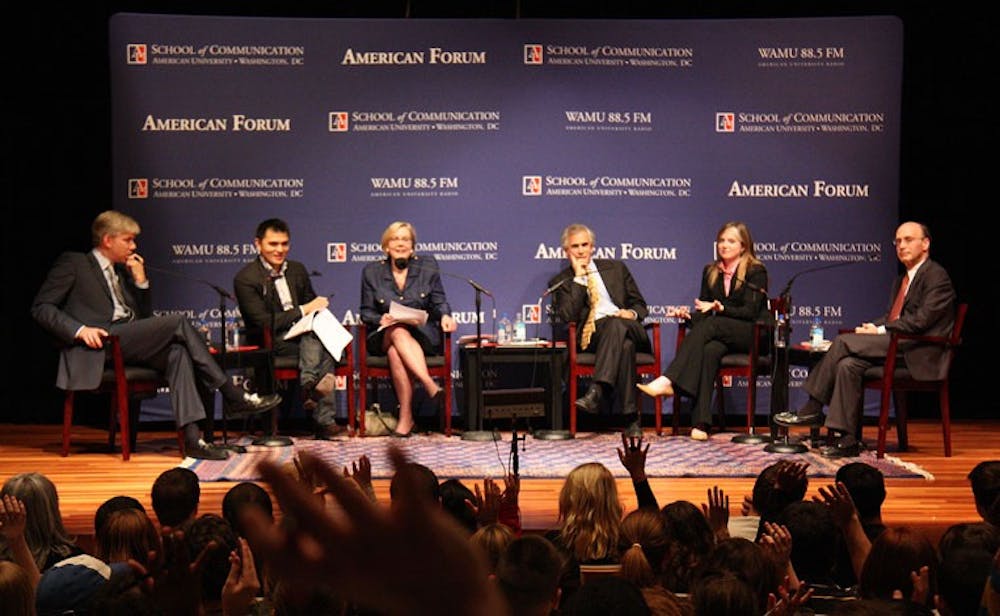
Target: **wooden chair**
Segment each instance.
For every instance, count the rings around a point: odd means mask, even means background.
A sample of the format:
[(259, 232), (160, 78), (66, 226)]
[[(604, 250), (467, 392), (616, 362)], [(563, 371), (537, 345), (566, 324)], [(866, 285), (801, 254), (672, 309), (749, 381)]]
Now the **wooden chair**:
[[(878, 424), (877, 457), (884, 458), (890, 401), (890, 395), (895, 401), (896, 416), (895, 421), (899, 449), (904, 452), (908, 446), (906, 426), (907, 419), (906, 393), (910, 391), (923, 391), (936, 392), (939, 398), (945, 457), (952, 456), (949, 385), (949, 375), (956, 349), (961, 345), (961, 335), (969, 304), (962, 303), (958, 306), (952, 332), (948, 337), (892, 333), (885, 366), (873, 366), (864, 373), (864, 388), (880, 390), (880, 410)], [(914, 379), (905, 366), (897, 367), (898, 346), (903, 340), (942, 346), (945, 350), (944, 357), (943, 379), (926, 381)]]
[[(367, 396), (369, 381), (376, 378), (391, 378), (387, 357), (383, 355), (368, 355), (367, 350), (367, 332), (364, 324), (359, 324), (357, 337), (359, 369), (359, 392), (358, 435), (365, 436), (365, 412), (367, 408)], [(444, 432), (445, 436), (451, 436), (452, 404), (452, 363), (451, 332), (443, 332), (442, 354), (425, 356), (427, 366), (430, 376), (441, 379), (444, 392), (443, 416)]]
[[(348, 423), (351, 434), (355, 434), (356, 422), (355, 389), (354, 342), (351, 342), (344, 350), (341, 361), (337, 362), (334, 372), (335, 376), (346, 378), (346, 392), (348, 411)], [(275, 382), (282, 383), (286, 388), (291, 384), (299, 384), (299, 361), (297, 356), (281, 356), (272, 354), (272, 373)], [(263, 337), (264, 347), (269, 350), (273, 348), (273, 335), (269, 327), (263, 330)], [(272, 414), (272, 432), (277, 433), (277, 412)]]
[[(109, 447), (114, 447), (116, 424), (120, 427), (120, 434), (122, 457), (127, 462), (135, 445), (135, 432), (139, 414), (141, 400), (155, 397), (159, 388), (168, 386), (166, 380), (156, 371), (150, 368), (126, 365), (123, 359), (119, 337), (111, 335), (106, 340), (110, 354), (109, 362), (103, 374), (97, 393), (111, 393), (111, 407), (109, 427)], [(61, 456), (66, 457), (69, 453), (70, 439), (76, 390), (66, 390), (64, 395), (62, 444)], [(182, 457), (184, 450), (184, 440), (178, 432), (178, 441)]]
[[(574, 403), (578, 397), (578, 382), (580, 378), (593, 376), (595, 370), (596, 354), (580, 352), (577, 346), (577, 323), (571, 322), (567, 325), (568, 369), (570, 412), (570, 433), (575, 435), (577, 430), (577, 410)], [(636, 373), (640, 378), (645, 375), (656, 377), (661, 373), (661, 347), (659, 323), (645, 323), (644, 328), (651, 339), (652, 353), (636, 353)], [(662, 431), (662, 398), (658, 397), (654, 399), (656, 433), (660, 435)], [(637, 400), (638, 405), (642, 400)]]
[[(723, 430), (726, 424), (724, 402), (724, 377), (744, 377), (748, 379), (746, 409), (747, 432), (752, 434), (756, 404), (756, 382), (758, 374), (770, 374), (773, 359), (770, 353), (765, 353), (769, 348), (770, 333), (774, 330), (765, 323), (759, 321), (754, 323), (752, 348), (746, 353), (729, 353), (722, 357), (716, 380), (716, 397), (717, 411)], [(679, 432), (680, 395), (675, 395), (673, 401), (673, 419), (672, 434), (676, 436)], [(689, 325), (685, 320), (679, 323), (676, 348), (679, 349), (685, 337)]]

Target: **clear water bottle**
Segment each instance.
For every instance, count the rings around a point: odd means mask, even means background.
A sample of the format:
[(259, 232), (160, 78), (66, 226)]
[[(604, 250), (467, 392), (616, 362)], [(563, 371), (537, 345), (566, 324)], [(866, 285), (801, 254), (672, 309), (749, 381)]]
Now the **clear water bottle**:
[(497, 327), (497, 344), (506, 344), (511, 341), (512, 331), (512, 325), (510, 320), (506, 313), (504, 313), (498, 322)]
[(785, 335), (786, 321), (785, 316), (782, 312), (778, 316), (774, 332), (774, 348), (785, 348)]
[(526, 341), (526, 325), (520, 312), (515, 315), (515, 320), (513, 326), (513, 341), (516, 342), (522, 343)]
[(824, 332), (821, 319), (817, 315), (814, 319), (810, 329), (810, 338), (811, 346), (815, 348), (821, 347), (824, 340)]

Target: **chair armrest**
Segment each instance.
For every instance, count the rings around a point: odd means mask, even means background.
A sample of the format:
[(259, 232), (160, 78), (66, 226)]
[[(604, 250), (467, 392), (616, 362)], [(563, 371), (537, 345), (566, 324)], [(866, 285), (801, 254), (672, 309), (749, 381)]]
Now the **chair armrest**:
[(950, 342), (948, 338), (941, 336), (932, 336), (916, 334), (898, 333), (894, 333), (891, 335), (899, 340), (910, 340), (928, 343), (944, 345), (949, 346)]

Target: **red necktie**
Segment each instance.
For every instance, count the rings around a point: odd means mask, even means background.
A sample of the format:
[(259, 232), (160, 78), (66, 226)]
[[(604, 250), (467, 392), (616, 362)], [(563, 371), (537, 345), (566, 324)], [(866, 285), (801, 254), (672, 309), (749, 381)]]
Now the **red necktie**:
[(899, 318), (903, 306), (909, 283), (909, 277), (907, 272), (901, 281), (900, 286), (888, 316), (888, 321), (892, 322)]

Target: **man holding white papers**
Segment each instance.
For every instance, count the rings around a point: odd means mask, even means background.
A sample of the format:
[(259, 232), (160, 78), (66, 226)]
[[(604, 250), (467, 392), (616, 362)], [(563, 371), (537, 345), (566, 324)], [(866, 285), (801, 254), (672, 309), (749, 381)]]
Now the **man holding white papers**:
[[(399, 420), (393, 436), (402, 438), (409, 437), (414, 426), (412, 407), (413, 388), (411, 377), (421, 383), (430, 398), (438, 405), (443, 395), (443, 390), (428, 373), (425, 354), (434, 354), (441, 344), (441, 331), (452, 332), (456, 328), (445, 294), (437, 264), (432, 256), (416, 256), (414, 250), (417, 234), (409, 222), (396, 221), (390, 224), (382, 234), (381, 245), (386, 254), (385, 259), (366, 265), (362, 274), (360, 315), (369, 332), (368, 348), (375, 354), (384, 353), (387, 357), (395, 391), (399, 404)], [(399, 321), (395, 315), (400, 315), (399, 306), (427, 312), (427, 320), (421, 325), (412, 325), (412, 313)], [(397, 304), (397, 310), (391, 310), (393, 304)]]
[(275, 355), (290, 357), (298, 356), (301, 387), (307, 409), (312, 409), (317, 438), (329, 438), (344, 433), (346, 428), (335, 423), (335, 359), (312, 328), (300, 335), (286, 339), (285, 334), (302, 318), (327, 309), (329, 303), (327, 297), (315, 294), (308, 272), (302, 263), (287, 259), (290, 246), (290, 233), (287, 223), (279, 218), (266, 219), (258, 225), (254, 241), (260, 256), (240, 270), (233, 281), (238, 303), (250, 336), (262, 337), (265, 330), (272, 331), (272, 348)]

